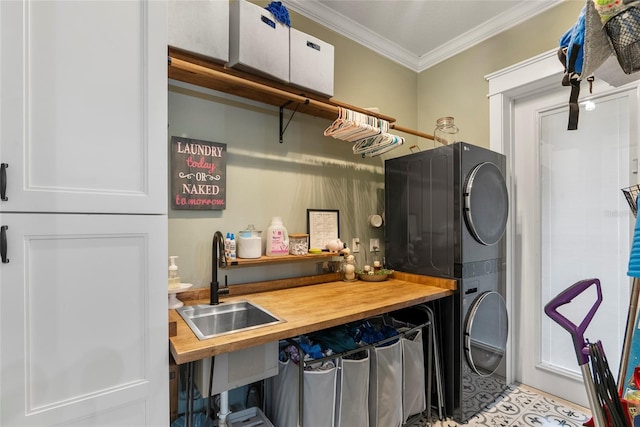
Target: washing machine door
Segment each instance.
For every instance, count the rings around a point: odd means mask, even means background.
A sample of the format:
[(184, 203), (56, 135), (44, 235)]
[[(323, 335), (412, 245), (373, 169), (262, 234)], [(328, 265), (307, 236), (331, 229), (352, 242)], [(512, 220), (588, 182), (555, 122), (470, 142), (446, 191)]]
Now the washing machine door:
[(491, 162), (483, 162), (474, 167), (468, 176), (463, 190), (465, 219), (468, 230), (479, 243), (489, 246), (496, 243), (504, 236), (508, 214), (508, 198), (507, 189), (504, 177), (497, 166)]
[(496, 371), (506, 354), (506, 347), (508, 332), (508, 319), (505, 301), (497, 291), (489, 291), (482, 294), (474, 301), (468, 312), (464, 332), (464, 348), (468, 364), (473, 371), (483, 377), (490, 376)]

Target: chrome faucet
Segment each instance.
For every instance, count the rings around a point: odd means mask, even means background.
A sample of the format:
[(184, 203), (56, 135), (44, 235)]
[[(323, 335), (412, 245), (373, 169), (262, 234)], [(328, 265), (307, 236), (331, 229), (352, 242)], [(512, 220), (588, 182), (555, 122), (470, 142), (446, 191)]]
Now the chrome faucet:
[(226, 294), (229, 292), (225, 277), (225, 284), (224, 289), (220, 289), (218, 279), (218, 268), (225, 268), (227, 265), (226, 255), (224, 249), (224, 237), (220, 231), (216, 231), (214, 234), (212, 244), (212, 279), (210, 289), (210, 305), (215, 305), (219, 304), (219, 294)]

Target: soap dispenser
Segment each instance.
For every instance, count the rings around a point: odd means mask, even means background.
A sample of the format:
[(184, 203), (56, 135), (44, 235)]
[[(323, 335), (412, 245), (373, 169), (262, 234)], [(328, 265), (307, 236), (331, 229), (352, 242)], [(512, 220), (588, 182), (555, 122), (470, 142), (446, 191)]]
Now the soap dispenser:
[(178, 256), (169, 256), (170, 263), (169, 270), (169, 277), (168, 281), (169, 285), (169, 289), (175, 289), (180, 287), (180, 278), (178, 275), (178, 266), (176, 265), (176, 261), (178, 258)]
[(169, 282), (168, 291), (168, 309), (174, 309), (184, 306), (183, 302), (177, 298), (177, 294), (185, 291), (192, 287), (192, 284), (188, 283), (182, 283), (180, 278), (178, 274), (178, 267), (176, 263), (178, 256), (169, 256), (170, 264), (168, 270), (168, 284)]

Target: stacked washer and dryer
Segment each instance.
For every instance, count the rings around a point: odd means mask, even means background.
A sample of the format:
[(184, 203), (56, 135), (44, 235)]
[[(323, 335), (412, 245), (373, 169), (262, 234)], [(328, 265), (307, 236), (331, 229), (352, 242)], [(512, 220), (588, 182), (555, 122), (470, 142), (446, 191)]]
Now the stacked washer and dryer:
[(506, 389), (506, 344), (508, 332), (508, 319), (505, 301), (506, 279), (506, 259), (505, 231), (508, 214), (508, 198), (505, 176), (506, 161), (504, 155), (461, 142), (385, 161), (385, 261), (388, 268), (409, 273), (456, 279), (459, 288), (454, 295), (431, 303), (435, 313), (441, 359), (443, 367), (444, 401), (447, 415), (460, 422), (466, 421), (496, 400)]

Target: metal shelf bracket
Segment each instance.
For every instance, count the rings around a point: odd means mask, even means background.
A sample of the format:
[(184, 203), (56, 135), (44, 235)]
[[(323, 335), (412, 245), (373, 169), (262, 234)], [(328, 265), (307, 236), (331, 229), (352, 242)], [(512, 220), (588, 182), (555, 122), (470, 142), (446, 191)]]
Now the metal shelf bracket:
[[(301, 103), (298, 103), (293, 111), (286, 124), (284, 124), (284, 108), (295, 101), (287, 101), (285, 104), (281, 105), (279, 110), (280, 116), (279, 114), (280, 120), (279, 125), (279, 142), (283, 144), (283, 137), (286, 130), (289, 124), (293, 118), (299, 107)], [(309, 99), (305, 99), (304, 105), (308, 105), (310, 103)]]

